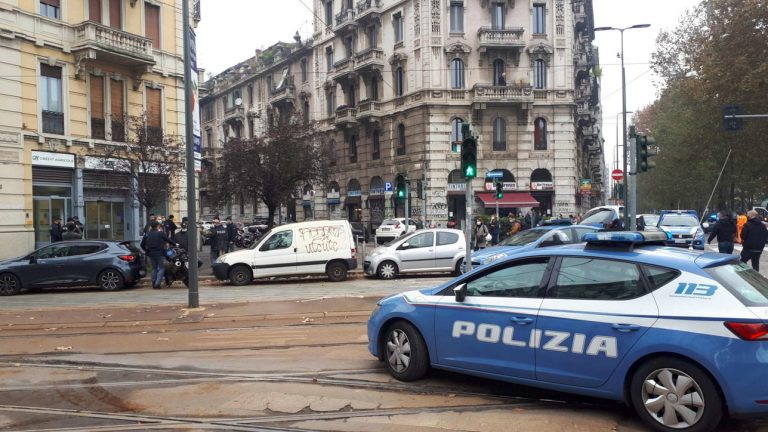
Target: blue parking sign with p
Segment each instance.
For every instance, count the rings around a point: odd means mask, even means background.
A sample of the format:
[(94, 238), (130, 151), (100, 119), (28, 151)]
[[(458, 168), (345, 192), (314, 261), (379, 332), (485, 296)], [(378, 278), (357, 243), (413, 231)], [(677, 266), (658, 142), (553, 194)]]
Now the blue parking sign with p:
[(385, 185), (385, 192), (392, 192), (393, 190), (392, 183), (390, 182), (385, 182), (384, 187)]

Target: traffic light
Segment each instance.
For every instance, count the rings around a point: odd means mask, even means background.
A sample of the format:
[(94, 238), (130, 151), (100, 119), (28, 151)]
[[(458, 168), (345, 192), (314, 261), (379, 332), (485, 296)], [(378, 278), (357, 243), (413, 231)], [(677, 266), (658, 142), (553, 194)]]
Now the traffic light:
[(723, 130), (728, 131), (737, 131), (743, 129), (743, 119), (734, 117), (734, 116), (739, 115), (743, 115), (740, 106), (731, 105), (727, 105), (722, 107), (723, 123)]
[(461, 163), (461, 167), (465, 178), (469, 180), (475, 178), (477, 174), (477, 145), (476, 140), (472, 137), (468, 137), (462, 142)]
[(648, 160), (651, 157), (655, 156), (656, 152), (655, 148), (656, 142), (654, 138), (644, 135), (638, 135), (636, 144), (637, 152), (637, 172), (646, 172), (655, 167), (655, 163)]
[(615, 187), (615, 195), (616, 199), (624, 199), (624, 188), (622, 183), (617, 183)]
[(503, 183), (499, 182), (497, 182), (496, 184), (495, 182), (496, 194), (496, 199), (498, 200), (503, 198)]
[(396, 191), (396, 197), (399, 199), (405, 199), (406, 197), (406, 187), (405, 180), (403, 176), (398, 176), (397, 178)]

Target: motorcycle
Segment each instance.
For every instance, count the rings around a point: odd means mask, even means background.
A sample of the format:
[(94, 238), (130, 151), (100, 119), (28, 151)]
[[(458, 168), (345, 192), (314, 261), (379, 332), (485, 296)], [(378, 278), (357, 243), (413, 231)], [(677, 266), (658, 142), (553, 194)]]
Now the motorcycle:
[[(175, 281), (181, 281), (188, 287), (188, 280), (189, 258), (185, 249), (178, 247), (174, 247), (166, 250), (165, 254), (166, 258), (165, 267), (165, 272), (166, 280)], [(198, 268), (202, 265), (202, 261), (198, 260)]]

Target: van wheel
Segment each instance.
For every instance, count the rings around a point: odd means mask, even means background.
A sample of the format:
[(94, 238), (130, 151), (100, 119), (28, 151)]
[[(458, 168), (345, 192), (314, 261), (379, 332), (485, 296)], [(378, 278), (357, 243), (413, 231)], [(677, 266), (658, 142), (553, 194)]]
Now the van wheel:
[(18, 294), (21, 290), (21, 284), (16, 276), (7, 272), (6, 274), (0, 275), (0, 296), (7, 296), (14, 295)]
[(394, 262), (390, 261), (385, 261), (379, 265), (377, 270), (377, 274), (380, 279), (392, 279), (396, 277), (398, 273), (398, 267)]
[(251, 284), (253, 279), (253, 273), (251, 269), (243, 265), (238, 265), (230, 270), (229, 278), (232, 285), (236, 286), (240, 286), (247, 285)]
[(347, 276), (347, 266), (340, 262), (333, 262), (328, 265), (326, 273), (329, 279), (333, 282), (340, 282), (346, 280)]

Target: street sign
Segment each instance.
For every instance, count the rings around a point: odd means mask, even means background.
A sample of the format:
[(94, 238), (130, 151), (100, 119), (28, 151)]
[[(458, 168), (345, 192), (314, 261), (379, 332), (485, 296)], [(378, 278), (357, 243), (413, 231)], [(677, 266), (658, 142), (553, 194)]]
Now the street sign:
[(502, 178), (503, 176), (503, 172), (497, 171), (490, 171), (492, 172), (487, 172), (485, 176), (487, 178)]
[(611, 178), (616, 181), (621, 181), (623, 178), (623, 171), (619, 169), (614, 169), (611, 174)]
[(392, 192), (393, 190), (393, 186), (391, 182), (385, 182), (385, 192)]

